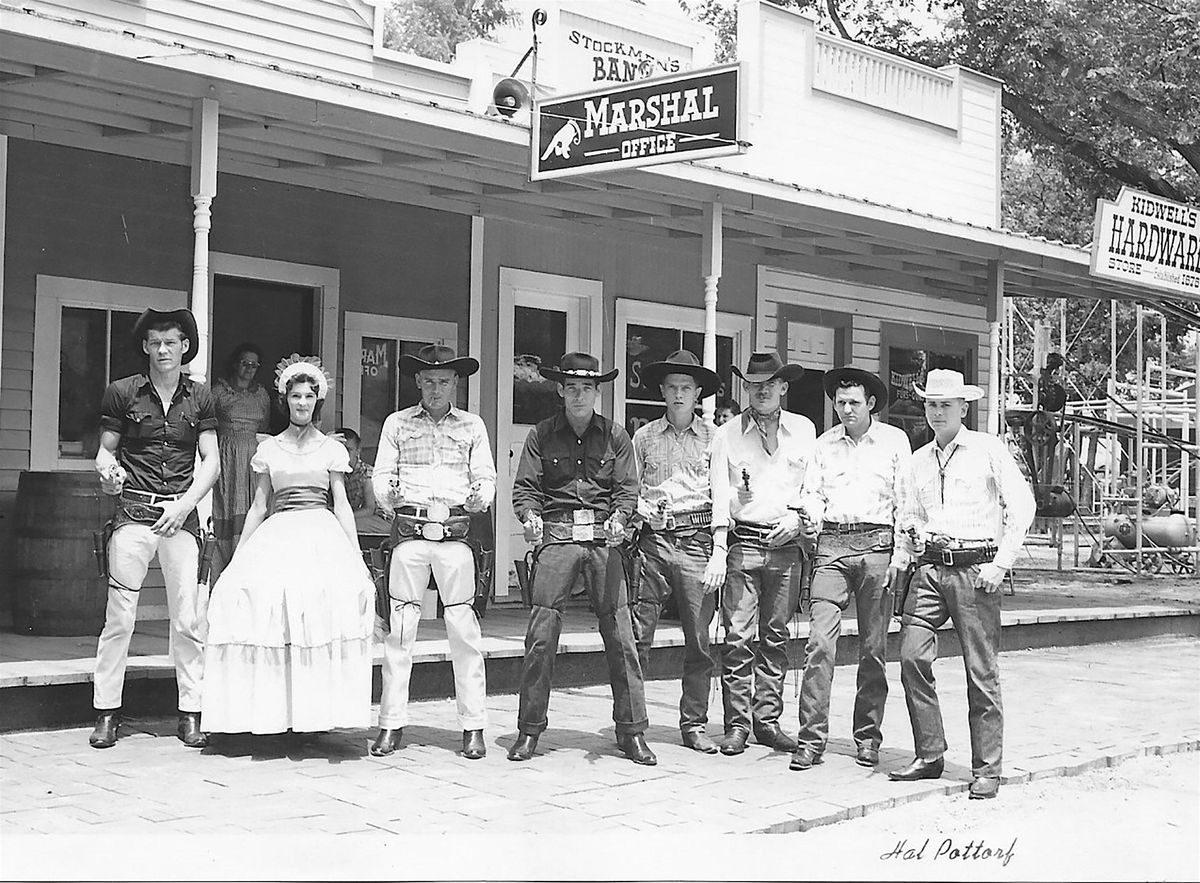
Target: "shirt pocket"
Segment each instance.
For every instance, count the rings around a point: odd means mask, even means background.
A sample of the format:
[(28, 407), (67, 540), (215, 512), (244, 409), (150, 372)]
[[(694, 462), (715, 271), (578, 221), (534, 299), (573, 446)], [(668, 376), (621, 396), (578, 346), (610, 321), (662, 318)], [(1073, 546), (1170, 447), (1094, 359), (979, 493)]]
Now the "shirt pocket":
[(125, 413), (126, 433), (127, 438), (148, 441), (160, 437), (162, 433), (163, 421), (151, 412), (142, 407), (134, 406)]
[(572, 459), (563, 455), (550, 454), (542, 456), (542, 471), (543, 479), (549, 487), (561, 487), (574, 478), (576, 465)]
[(424, 438), (419, 430), (405, 428), (398, 431), (396, 441), (398, 465), (407, 466), (429, 466), (433, 464), (433, 447), (430, 441)]
[(167, 442), (175, 447), (183, 449), (193, 448), (197, 445), (198, 433), (198, 418), (196, 414), (185, 412), (168, 423)]
[(803, 484), (806, 475), (808, 471), (809, 459), (803, 456), (789, 456), (786, 458), (788, 478), (793, 482), (793, 487), (798, 488)]
[(456, 427), (446, 432), (446, 441), (442, 451), (442, 458), (445, 465), (458, 469), (465, 468), (469, 465), (470, 455), (473, 439), (469, 429), (465, 427)]

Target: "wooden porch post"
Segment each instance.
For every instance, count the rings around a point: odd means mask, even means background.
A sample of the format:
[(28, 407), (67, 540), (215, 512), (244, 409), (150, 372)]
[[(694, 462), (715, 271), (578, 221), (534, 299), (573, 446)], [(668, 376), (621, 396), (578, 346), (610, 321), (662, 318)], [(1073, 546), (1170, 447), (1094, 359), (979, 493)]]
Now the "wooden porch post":
[[(723, 206), (719, 201), (705, 204), (703, 219), (702, 242), (702, 275), (704, 282), (705, 327), (703, 360), (704, 366), (712, 370), (717, 370), (716, 359), (717, 308), (719, 280), (722, 274), (723, 251)], [(703, 400), (703, 418), (711, 424), (715, 414), (715, 397), (711, 396)]]
[(194, 203), (194, 254), (190, 307), (197, 321), (199, 350), (189, 365), (190, 377), (199, 382), (206, 382), (208, 371), (210, 336), (209, 271), (209, 233), (211, 226), (211, 204), (216, 195), (219, 108), (217, 100), (205, 98), (196, 100), (193, 104), (191, 150), (191, 193)]
[(993, 434), (1001, 434), (1004, 426), (1002, 410), (1003, 406), (1001, 391), (1001, 369), (1002, 365), (1000, 325), (1004, 312), (1004, 266), (1000, 260), (990, 260), (988, 264), (987, 291), (987, 317), (989, 329), (989, 344), (990, 360), (987, 393), (988, 412), (987, 431)]

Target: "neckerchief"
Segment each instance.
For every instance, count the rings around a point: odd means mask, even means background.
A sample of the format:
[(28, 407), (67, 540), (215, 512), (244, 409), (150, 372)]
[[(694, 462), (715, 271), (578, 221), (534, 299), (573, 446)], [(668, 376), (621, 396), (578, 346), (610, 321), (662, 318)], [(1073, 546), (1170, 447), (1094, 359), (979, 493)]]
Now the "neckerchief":
[[(773, 422), (777, 431), (780, 423), (782, 407), (778, 406), (771, 414), (761, 415), (753, 408), (748, 409), (752, 420), (759, 434), (761, 443), (768, 456), (774, 453), (769, 446), (769, 431)], [(776, 434), (776, 441), (779, 441)]]

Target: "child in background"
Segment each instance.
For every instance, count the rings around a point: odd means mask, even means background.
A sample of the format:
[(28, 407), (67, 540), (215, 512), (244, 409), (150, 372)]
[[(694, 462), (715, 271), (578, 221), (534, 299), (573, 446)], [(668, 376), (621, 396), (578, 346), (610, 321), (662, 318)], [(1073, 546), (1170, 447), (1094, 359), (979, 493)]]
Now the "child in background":
[(342, 443), (348, 451), (351, 469), (345, 478), (345, 488), (354, 516), (358, 535), (383, 536), (390, 534), (390, 524), (382, 515), (376, 504), (371, 478), (373, 466), (361, 458), (361, 438), (355, 430), (345, 427), (334, 430), (333, 437)]
[(735, 416), (739, 415), (741, 410), (739, 405), (732, 399), (726, 397), (722, 397), (717, 400), (714, 416), (714, 425), (720, 426), (728, 420)]

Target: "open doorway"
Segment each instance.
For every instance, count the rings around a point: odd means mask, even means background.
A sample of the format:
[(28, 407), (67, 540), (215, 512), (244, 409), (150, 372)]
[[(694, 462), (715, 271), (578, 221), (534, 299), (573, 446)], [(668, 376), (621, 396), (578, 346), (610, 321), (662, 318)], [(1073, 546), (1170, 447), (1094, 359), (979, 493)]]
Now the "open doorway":
[[(256, 344), (262, 351), (262, 361), (256, 380), (267, 388), (273, 400), (276, 396), (274, 388), (274, 369), (279, 360), (295, 352), (310, 356), (319, 352), (314, 325), (316, 291), (310, 287), (216, 274), (213, 285), (212, 356), (211, 381), (228, 376), (234, 348), (246, 342)], [(273, 406), (270, 432), (277, 433), (286, 428), (286, 418)]]

